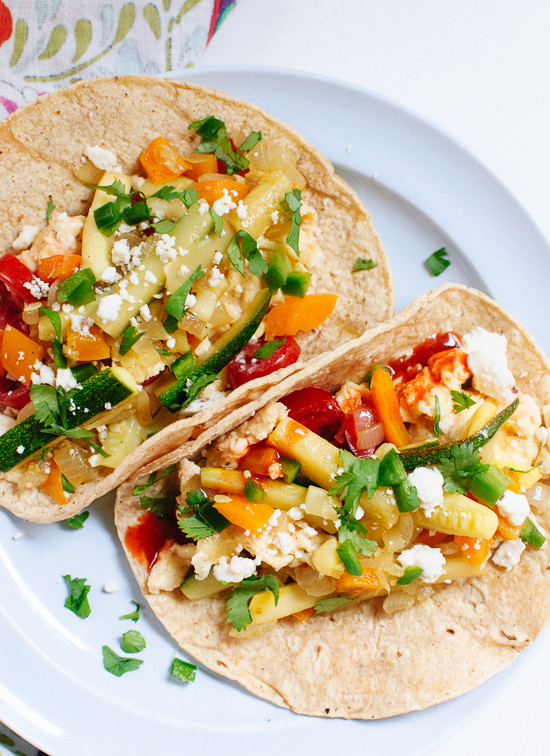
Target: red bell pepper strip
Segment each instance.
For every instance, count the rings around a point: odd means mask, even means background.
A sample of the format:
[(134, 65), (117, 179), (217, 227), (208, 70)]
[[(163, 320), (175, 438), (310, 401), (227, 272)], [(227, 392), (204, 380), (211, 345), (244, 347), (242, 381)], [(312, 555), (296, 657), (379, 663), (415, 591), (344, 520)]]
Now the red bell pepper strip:
[(32, 284), (35, 278), (32, 272), (12, 253), (8, 253), (0, 257), (0, 281), (6, 285), (9, 291), (13, 291), (21, 297), (25, 303), (30, 303), (39, 301), (31, 292), (30, 287), (24, 284)]

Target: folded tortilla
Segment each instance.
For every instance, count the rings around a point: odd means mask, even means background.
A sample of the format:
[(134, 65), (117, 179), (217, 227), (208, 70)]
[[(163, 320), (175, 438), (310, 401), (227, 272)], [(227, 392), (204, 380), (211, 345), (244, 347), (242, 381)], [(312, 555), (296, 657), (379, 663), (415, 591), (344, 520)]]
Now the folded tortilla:
[[(394, 314), (394, 293), (388, 261), (372, 221), (355, 192), (335, 175), (332, 164), (298, 133), (258, 107), (212, 89), (178, 81), (145, 76), (124, 76), (78, 82), (70, 87), (41, 97), (17, 111), (0, 124), (0, 182), (9, 201), (0, 205), (0, 254), (7, 252), (24, 225), (44, 225), (47, 197), (52, 197), (59, 212), (87, 214), (93, 193), (82, 180), (82, 157), (89, 146), (102, 145), (116, 154), (123, 172), (129, 175), (139, 171), (138, 154), (159, 134), (184, 153), (193, 151), (194, 133), (187, 130), (190, 123), (213, 114), (225, 121), (229, 135), (259, 130), (268, 140), (290, 146), (297, 156), (297, 167), (307, 182), (302, 199), (317, 212), (318, 239), (323, 258), (309, 268), (314, 275), (308, 293), (331, 292), (340, 295), (334, 312), (321, 328), (298, 335), (304, 361), (358, 335)], [(275, 379), (259, 379), (240, 388), (199, 415), (176, 421), (152, 439), (144, 443), (111, 474), (99, 474), (95, 481), (80, 485), (63, 507), (39, 489), (21, 489), (0, 477), (0, 504), (22, 518), (38, 522), (52, 522), (70, 517), (156, 457), (182, 445), (198, 427), (211, 424), (246, 401), (254, 401)], [(377, 263), (374, 269), (352, 274), (352, 267), (359, 256)], [(296, 372), (297, 366), (292, 365), (282, 376)]]
[[(178, 589), (154, 595), (147, 590), (147, 572), (126, 552), (143, 594), (161, 622), (179, 645), (205, 667), (237, 682), (255, 694), (275, 704), (308, 715), (364, 719), (381, 718), (428, 707), (471, 690), (512, 662), (550, 620), (550, 551), (548, 544), (540, 550), (526, 549), (519, 564), (508, 574), (490, 564), (485, 576), (454, 582), (410, 609), (386, 616), (378, 599), (359, 602), (328, 615), (315, 615), (302, 625), (293, 618), (282, 619), (263, 637), (236, 638), (229, 636), (223, 596), (189, 602)], [(178, 461), (200, 459), (201, 451), (217, 437), (251, 417), (258, 409), (300, 388), (313, 385), (333, 391), (347, 379), (361, 381), (370, 365), (387, 362), (436, 333), (453, 330), (462, 335), (476, 325), (506, 335), (508, 364), (516, 378), (518, 388), (535, 398), (547, 420), (550, 407), (550, 363), (523, 327), (486, 295), (463, 286), (447, 285), (418, 298), (393, 320), (348, 343), (270, 389), (260, 400), (240, 408), (181, 450), (164, 457), (142, 472), (147, 473)], [(136, 479), (119, 488), (115, 513), (117, 529), (123, 545), (127, 528), (142, 515), (138, 497), (131, 496)], [(538, 515), (539, 524), (550, 533), (550, 488), (546, 477), (541, 484), (543, 512)]]

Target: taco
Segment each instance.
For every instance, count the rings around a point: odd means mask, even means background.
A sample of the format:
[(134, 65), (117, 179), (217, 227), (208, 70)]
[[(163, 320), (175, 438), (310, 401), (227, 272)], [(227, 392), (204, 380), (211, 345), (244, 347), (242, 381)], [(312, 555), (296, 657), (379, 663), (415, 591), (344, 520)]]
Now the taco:
[(550, 451), (546, 432), (550, 418), (550, 364), (526, 331), (490, 298), (467, 287), (448, 285), (418, 298), (394, 319), (312, 363), (267, 392), (260, 402), (239, 409), (180, 451), (166, 456), (119, 489), (115, 513), (118, 532), (142, 592), (160, 621), (184, 650), (208, 668), (231, 679), (270, 702), (307, 715), (375, 719), (424, 708), (469, 691), (510, 663), (535, 637), (550, 617), (550, 558), (544, 532), (550, 525)]
[[(387, 260), (371, 220), (354, 192), (336, 176), (330, 163), (300, 135), (257, 107), (205, 87), (150, 77), (125, 76), (78, 83), (23, 107), (0, 125), (0, 176), (8, 201), (0, 207), (0, 327), (2, 331), (0, 391), (0, 505), (27, 519), (43, 523), (70, 517), (152, 459), (181, 445), (192, 433), (261, 393), (274, 380), (273, 371), (295, 372), (298, 363), (355, 336), (393, 314), (393, 292)], [(352, 272), (358, 257), (363, 271)]]

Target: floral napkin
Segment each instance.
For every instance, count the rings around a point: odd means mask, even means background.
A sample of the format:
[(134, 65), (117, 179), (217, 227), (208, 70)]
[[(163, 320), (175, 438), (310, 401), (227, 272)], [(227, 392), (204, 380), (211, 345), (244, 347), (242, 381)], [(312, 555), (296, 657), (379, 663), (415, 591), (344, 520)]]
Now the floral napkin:
[[(90, 0), (86, 3), (75, 0), (0, 0), (0, 120), (40, 94), (67, 86), (75, 80), (100, 76), (126, 74), (162, 74), (177, 71), (194, 65), (237, 0), (134, 0), (130, 3), (119, 0)], [(38, 756), (38, 752), (0, 722), (0, 756)]]
[(86, 3), (73, 0), (0, 0), (0, 119), (39, 94), (63, 87), (78, 79), (121, 74), (161, 74), (183, 69), (194, 65), (225, 17), (236, 4), (236, 0), (134, 0), (130, 3), (119, 0), (94, 0)]

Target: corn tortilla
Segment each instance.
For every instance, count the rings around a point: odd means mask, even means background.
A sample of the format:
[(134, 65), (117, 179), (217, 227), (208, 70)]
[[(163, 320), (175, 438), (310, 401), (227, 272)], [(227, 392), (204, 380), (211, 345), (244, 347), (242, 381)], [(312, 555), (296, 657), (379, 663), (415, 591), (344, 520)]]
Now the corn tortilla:
[[(490, 563), (486, 576), (454, 582), (413, 608), (386, 616), (378, 599), (357, 603), (328, 615), (318, 615), (301, 624), (293, 618), (281, 619), (264, 637), (241, 639), (229, 636), (223, 596), (191, 602), (178, 590), (153, 595), (147, 590), (147, 572), (126, 553), (143, 594), (157, 616), (179, 645), (207, 668), (241, 684), (246, 689), (272, 703), (305, 715), (366, 719), (377, 719), (420, 709), (448, 700), (473, 689), (512, 662), (534, 639), (550, 618), (550, 550), (548, 544), (540, 550), (525, 550), (520, 563), (508, 574)], [(202, 449), (218, 436), (242, 423), (264, 405), (302, 387), (314, 385), (334, 391), (345, 379), (362, 380), (367, 367), (401, 354), (434, 333), (449, 330), (465, 333), (476, 324), (505, 335), (508, 341), (508, 365), (517, 378), (517, 387), (535, 398), (541, 408), (550, 404), (550, 363), (523, 327), (486, 295), (463, 286), (447, 285), (418, 298), (393, 320), (340, 347), (334, 353), (311, 362), (304, 370), (284, 380), (280, 385), (267, 390), (261, 400), (241, 408), (177, 452), (170, 453), (143, 472), (164, 468), (170, 463), (199, 457)], [(116, 525), (122, 544), (127, 527), (135, 523), (142, 511), (131, 491), (137, 478), (120, 487), (115, 510)], [(541, 526), (550, 533), (550, 506), (537, 518)], [(543, 479), (543, 499), (550, 505), (550, 489)]]
[[(298, 133), (258, 107), (209, 88), (178, 81), (145, 76), (125, 76), (84, 81), (42, 97), (20, 109), (0, 124), (0, 182), (9, 201), (0, 205), (0, 254), (7, 252), (24, 225), (44, 225), (47, 200), (51, 196), (59, 212), (87, 214), (93, 192), (84, 185), (82, 157), (89, 146), (101, 145), (115, 153), (124, 174), (141, 173), (137, 156), (159, 134), (185, 154), (193, 151), (198, 139), (188, 128), (189, 123), (213, 114), (225, 121), (229, 134), (246, 134), (251, 130), (260, 130), (266, 139), (290, 146), (297, 155), (297, 167), (308, 182), (302, 198), (317, 211), (321, 260), (311, 268), (314, 278), (308, 293), (333, 292), (340, 296), (334, 312), (321, 328), (298, 335), (304, 361), (358, 335), (394, 314), (394, 291), (388, 261), (372, 221), (355, 192), (335, 175), (332, 164)], [(96, 498), (115, 488), (118, 484), (149, 461), (180, 446), (190, 437), (196, 424), (211, 424), (246, 401), (253, 401), (266, 384), (261, 378), (197, 415), (177, 421), (139, 448), (112, 473), (80, 486), (63, 507), (39, 489), (21, 489), (0, 477), (0, 504), (20, 517), (37, 522), (51, 522), (73, 516)], [(358, 257), (372, 259), (377, 265), (374, 269), (352, 275), (351, 268)], [(294, 373), (297, 366), (290, 366), (283, 375)]]

